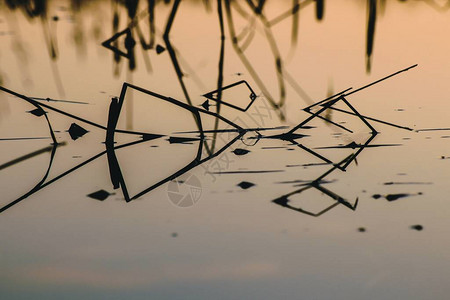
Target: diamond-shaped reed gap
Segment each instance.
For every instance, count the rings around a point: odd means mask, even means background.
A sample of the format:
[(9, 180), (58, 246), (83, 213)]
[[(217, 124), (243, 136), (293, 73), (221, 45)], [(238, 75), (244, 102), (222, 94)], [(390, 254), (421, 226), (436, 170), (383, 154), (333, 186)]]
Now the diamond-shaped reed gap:
[(339, 205), (339, 202), (334, 201), (316, 190), (311, 188), (311, 185), (302, 189), (298, 190), (294, 193), (287, 194), (280, 197), (272, 201), (274, 203), (281, 206), (300, 213), (315, 217), (318, 217), (329, 211)]
[[(255, 93), (249, 84), (244, 80), (239, 81), (223, 87), (219, 91), (219, 89), (214, 90), (203, 95), (204, 97), (217, 103), (212, 105), (209, 101), (203, 103), (205, 109), (209, 111), (209, 106), (221, 104), (235, 109), (243, 112), (247, 111), (251, 106), (257, 97)], [(220, 99), (219, 98), (219, 93), (221, 94)]]

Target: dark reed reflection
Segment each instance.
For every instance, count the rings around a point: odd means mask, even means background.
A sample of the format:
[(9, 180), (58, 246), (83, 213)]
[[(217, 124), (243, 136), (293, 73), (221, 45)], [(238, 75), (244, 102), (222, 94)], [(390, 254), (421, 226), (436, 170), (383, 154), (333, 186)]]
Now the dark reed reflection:
[[(283, 2), (287, 10), (275, 17), (267, 17), (271, 13), (264, 10), (268, 1), (243, 1), (203, 0), (201, 5), (196, 1), (185, 1), (187, 5), (193, 3), (208, 14), (215, 14), (220, 25), (218, 35), (220, 39), (219, 57), (217, 74), (218, 82), (217, 86), (219, 90), (223, 77), (223, 65), (226, 57), (224, 47), (226, 43), (230, 43), (249, 74), (272, 106), (278, 113), (281, 120), (285, 119), (284, 107), (286, 96), (286, 85), (291, 85), (303, 101), (310, 101), (309, 97), (287, 71), (284, 67), (284, 60), (280, 54), (278, 42), (271, 29), (281, 22), (290, 21), (292, 25), (291, 30), (291, 51), (288, 57), (292, 56), (293, 50), (298, 46), (299, 22), (303, 9), (313, 4), (317, 22), (326, 18), (326, 1), (318, 0), (297, 0)], [(79, 53), (85, 53), (87, 38), (82, 15), (96, 11), (101, 3), (110, 5), (113, 12), (112, 19), (94, 23), (92, 30), (97, 39), (102, 36), (100, 32), (104, 30), (104, 22), (111, 23), (112, 35), (107, 40), (96, 40), (113, 52), (114, 74), (119, 75), (119, 65), (122, 58), (128, 60), (128, 70), (136, 70), (136, 50), (142, 52), (146, 69), (152, 71), (150, 59), (146, 52), (156, 50), (159, 54), (166, 49), (186, 100), (190, 105), (191, 97), (183, 78), (191, 69), (179, 62), (181, 54), (170, 39), (170, 32), (179, 10), (184, 8), (180, 1), (130, 0), (96, 1), (70, 0), (70, 7), (63, 7), (71, 12), (74, 29), (72, 38)], [(52, 68), (55, 82), (61, 95), (64, 95), (64, 89), (56, 62), (60, 54), (58, 48), (57, 31), (60, 18), (57, 13), (57, 2), (43, 0), (4, 0), (3, 10), (20, 11), (30, 19), (39, 19), (43, 32), (49, 55), (52, 61)], [(266, 84), (258, 75), (250, 60), (245, 53), (257, 32), (259, 27), (263, 28), (263, 33), (273, 57), (273, 64), (278, 83), (278, 95), (274, 95), (267, 89)], [(387, 1), (366, 0), (367, 18), (366, 43), (366, 71), (371, 72), (377, 20), (385, 10)], [(446, 11), (450, 6), (448, 1), (444, 3), (430, 0), (421, 0), (437, 11)], [(26, 64), (25, 54), (20, 37), (15, 38), (17, 56), (22, 56), (21, 62)], [(235, 21), (237, 17), (248, 19), (248, 25), (239, 33), (235, 27)], [(169, 15), (158, 15), (159, 7), (172, 7)], [(155, 22), (158, 17), (166, 19), (164, 28), (158, 29)], [(6, 20), (11, 28), (18, 30), (13, 15)], [(165, 46), (156, 45), (156, 38), (159, 34), (163, 39)], [(121, 20), (122, 16), (125, 11), (126, 20)], [(149, 25), (142, 24), (145, 19)], [(406, 4), (410, 1), (399, 1)], [(220, 112), (219, 104), (216, 112)]]
[[(148, 51), (155, 51), (157, 55), (169, 55), (171, 66), (185, 99), (176, 100), (134, 85), (131, 80), (123, 86), (121, 97), (112, 99), (107, 126), (81, 118), (43, 103), (44, 101), (83, 104), (87, 102), (28, 97), (2, 87), (3, 91), (25, 100), (37, 108), (31, 113), (37, 117), (44, 117), (47, 121), (54, 146), (50, 151), (55, 152), (58, 144), (44, 108), (106, 131), (105, 145), (106, 149), (76, 167), (45, 183), (46, 177), (30, 193), (35, 192), (84, 165), (106, 154), (112, 184), (115, 189), (120, 188), (126, 201), (136, 199), (157, 187), (216, 157), (239, 139), (253, 146), (261, 139), (268, 139), (286, 141), (333, 167), (326, 174), (339, 170), (344, 172), (364, 149), (394, 145), (370, 145), (377, 132), (372, 122), (412, 131), (410, 127), (394, 124), (383, 120), (360, 114), (346, 97), (410, 68), (405, 69), (356, 90), (345, 90), (315, 103), (285, 68), (285, 61), (280, 52), (274, 29), (281, 22), (291, 22), (290, 44), (291, 52), (302, 45), (298, 44), (299, 21), (304, 8), (313, 5), (316, 21), (321, 22), (326, 18), (326, 2), (319, 0), (295, 0), (285, 3), (287, 9), (275, 17), (266, 9), (268, 1), (228, 1), (222, 0), (212, 1), (204, 0), (197, 8), (216, 16), (219, 27), (217, 35), (221, 40), (217, 57), (216, 89), (203, 95), (206, 99), (200, 108), (194, 106), (191, 93), (185, 81), (186, 74), (194, 73), (171, 37), (171, 32), (183, 7), (181, 0), (167, 1), (114, 0), (109, 2), (112, 12), (112, 20), (106, 20), (111, 24), (112, 35), (104, 41), (96, 41), (112, 54), (115, 76), (120, 72), (119, 66), (125, 59), (130, 73), (137, 68), (136, 52), (141, 50), (148, 73), (153, 71)], [(164, 137), (161, 133), (134, 132), (131, 127), (133, 101), (129, 98), (127, 104), (127, 130), (116, 130), (127, 89), (134, 89), (190, 111), (198, 130), (184, 133), (195, 136), (168, 136), (169, 144), (198, 143), (197, 156), (188, 164), (172, 175), (133, 195), (128, 191), (115, 150)], [(285, 106), (288, 84), (309, 106), (303, 109), (311, 116), (288, 131), (274, 134), (264, 133), (282, 128), (270, 127), (244, 128), (222, 116), (220, 111), (226, 106), (244, 113), (257, 99), (256, 89), (260, 91), (282, 122), (286, 120)], [(332, 112), (355, 117), (364, 123), (373, 135), (364, 143), (351, 142), (340, 146), (324, 146), (318, 149), (346, 148), (355, 150), (354, 154), (340, 161), (334, 161), (299, 142), (308, 135), (300, 130), (308, 128), (309, 121), (317, 119), (352, 134), (351, 129), (335, 120)], [(64, 96), (64, 88), (58, 70), (57, 61), (60, 56), (56, 31), (59, 17), (50, 13), (53, 2), (41, 0), (6, 0), (3, 10), (20, 11), (30, 19), (38, 19), (42, 28), (52, 66), (53, 76), (60, 94)], [(278, 95), (272, 94), (253, 64), (252, 59), (246, 52), (257, 34), (261, 34), (267, 43), (271, 56), (270, 64), (275, 75), (278, 89)], [(386, 1), (367, 0), (366, 61), (366, 71), (371, 71), (377, 19), (386, 9)], [(68, 8), (74, 16), (74, 45), (82, 52), (86, 42), (82, 14), (96, 9), (98, 3), (90, 1), (72, 0)], [(253, 88), (243, 80), (224, 86), (224, 69), (227, 59), (226, 45), (232, 49), (255, 84)], [(249, 90), (247, 107), (241, 108), (232, 104), (222, 97), (225, 91), (244, 84)], [(326, 175), (310, 182), (308, 187), (317, 189), (350, 208), (343, 199), (322, 187), (320, 183)], [(115, 145), (114, 136), (116, 132), (137, 135), (141, 139), (119, 146)], [(80, 124), (74, 122), (68, 130), (72, 140), (80, 139), (89, 132)], [(159, 6), (169, 8), (169, 14), (161, 17), (166, 18), (164, 28), (157, 28), (156, 21)], [(238, 135), (222, 147), (217, 146), (218, 135), (225, 132), (233, 132)], [(46, 152), (51, 148), (45, 148), (3, 164), (2, 169), (31, 157)], [(19, 60), (26, 65), (27, 57), (21, 39), (17, 36), (15, 43)], [(206, 114), (215, 118), (214, 127), (209, 129), (203, 128), (201, 114)], [(439, 11), (447, 9), (450, 4), (440, 5), (433, 1), (424, 1)], [(244, 19), (247, 25), (241, 29), (236, 26), (236, 19)], [(7, 20), (14, 29), (16, 21), (13, 14)], [(229, 124), (232, 128), (218, 128), (221, 121)], [(279, 200), (274, 202), (290, 209), (286, 201)], [(97, 38), (102, 26), (94, 24)], [(12, 203), (16, 203), (31, 194), (27, 193)], [(236, 151), (235, 155), (245, 155), (250, 152)], [(336, 107), (336, 103), (344, 103), (346, 108)], [(430, 128), (418, 131), (442, 130)], [(149, 28), (144, 28), (145, 20)], [(158, 37), (163, 41), (157, 44)], [(120, 20), (125, 14), (126, 20)], [(249, 133), (254, 135), (244, 138)], [(207, 138), (206, 134), (213, 135)]]
[[(172, 68), (177, 78), (179, 87), (183, 93), (185, 103), (192, 105), (192, 92), (186, 83), (185, 77), (190, 74), (195, 78), (195, 72), (185, 58), (185, 54), (178, 49), (170, 34), (178, 16), (184, 5), (197, 5), (197, 9), (216, 16), (219, 27), (217, 34), (220, 39), (216, 76), (217, 103), (214, 107), (215, 113), (220, 114), (222, 103), (222, 89), (224, 82), (224, 67), (228, 57), (232, 54), (237, 56), (248, 74), (276, 113), (281, 121), (286, 121), (286, 103), (288, 86), (295, 92), (297, 97), (308, 104), (312, 104), (312, 99), (285, 67), (286, 60), (291, 58), (299, 46), (299, 21), (306, 8), (313, 5), (316, 20), (320, 22), (326, 18), (326, 0), (297, 0), (283, 2), (286, 11), (274, 16), (266, 7), (270, 1), (257, 0), (236, 1), (222, 0), (185, 1), (182, 6), (180, 0), (166, 1), (149, 1), (130, 0), (96, 1), (70, 0), (68, 7), (58, 7), (56, 2), (41, 0), (4, 0), (3, 11), (21, 11), (29, 20), (38, 19), (43, 32), (49, 56), (54, 82), (61, 97), (65, 97), (65, 90), (57, 62), (60, 55), (57, 37), (58, 24), (61, 20), (57, 10), (69, 10), (73, 26), (73, 44), (81, 55), (86, 52), (87, 35), (82, 14), (95, 14), (97, 22), (91, 24), (96, 42), (111, 52), (114, 66), (113, 74), (118, 76), (121, 70), (120, 65), (125, 60), (128, 67), (127, 81), (133, 82), (131, 74), (137, 67), (137, 53), (141, 52), (147, 73), (154, 72), (148, 51), (154, 51), (159, 55), (169, 55), (171, 65), (167, 68)], [(272, 56), (270, 64), (275, 75), (278, 89), (275, 95), (267, 86), (268, 82), (257, 72), (251, 56), (247, 55), (247, 50), (252, 44), (256, 35), (262, 35)], [(386, 10), (386, 1), (366, 0), (367, 18), (366, 43), (366, 72), (370, 73), (374, 60), (373, 55), (375, 44), (377, 18)], [(286, 58), (283, 59), (274, 29), (282, 22), (291, 22), (290, 50)], [(23, 67), (23, 75), (27, 75), (27, 52), (19, 33), (13, 38), (15, 51), (19, 62)], [(131, 131), (133, 122), (133, 100), (127, 102), (127, 128)], [(101, 4), (111, 6), (112, 20), (106, 20), (98, 11)], [(438, 11), (445, 11), (450, 5), (422, 0)], [(15, 15), (8, 13), (6, 20), (12, 29), (19, 31)], [(102, 40), (105, 22), (111, 24), (112, 35)], [(214, 138), (212, 144), (204, 143), (205, 149), (210, 153), (214, 152), (216, 146)], [(235, 27), (238, 19), (243, 19), (248, 23), (243, 29)], [(165, 19), (164, 28), (159, 28), (156, 24), (157, 18)], [(234, 53), (225, 53), (226, 45), (231, 45)], [(161, 14), (161, 8), (170, 8), (169, 14)], [(164, 44), (157, 44), (157, 38), (161, 38)], [(219, 122), (216, 118), (216, 130)]]
[[(17, 158), (0, 166), (1, 169), (5, 169), (42, 153), (51, 152), (49, 164), (43, 178), (29, 191), (1, 208), (0, 213), (19, 203), (28, 197), (73, 172), (105, 155), (107, 159), (111, 184), (114, 189), (121, 189), (124, 199), (128, 202), (139, 198), (160, 186), (217, 157), (239, 140), (252, 147), (262, 139), (269, 139), (287, 142), (332, 167), (314, 180), (301, 184), (301, 187), (272, 201), (283, 207), (314, 216), (319, 216), (340, 204), (355, 211), (358, 199), (352, 204), (342, 197), (323, 186), (326, 181), (326, 177), (338, 170), (346, 171), (348, 166), (353, 163), (364, 149), (382, 147), (399, 146), (399, 144), (371, 144), (378, 132), (369, 122), (377, 122), (410, 131), (410, 128), (397, 125), (361, 115), (348, 100), (349, 96), (417, 66), (413, 65), (354, 90), (350, 88), (310, 105), (303, 109), (311, 115), (291, 129), (277, 134), (269, 134), (269, 132), (284, 130), (287, 126), (271, 127), (245, 128), (217, 113), (209, 110), (209, 104), (199, 108), (132, 84), (124, 83), (119, 98), (113, 97), (109, 107), (107, 126), (102, 125), (56, 108), (42, 102), (40, 98), (31, 98), (0, 86), (1, 91), (31, 104), (35, 109), (29, 112), (37, 118), (45, 118), (52, 141), (50, 146)], [(140, 132), (116, 129), (127, 94), (134, 90), (192, 113), (199, 130), (175, 132), (168, 137), (169, 144), (197, 144), (196, 156), (192, 160), (172, 174), (156, 182), (152, 182), (147, 188), (132, 194), (127, 187), (127, 180), (122, 172), (116, 151), (165, 137), (167, 135), (150, 132)], [(105, 132), (104, 150), (73, 167), (51, 178), (48, 178), (57, 149), (67, 143), (58, 143), (48, 115), (49, 111), (73, 120), (67, 132), (73, 141), (81, 139), (90, 132), (83, 127), (89, 125)], [(365, 125), (370, 133), (362, 144), (353, 141), (346, 145), (316, 147), (312, 149), (301, 141), (305, 138), (315, 138), (305, 133), (313, 128), (311, 121), (319, 119), (353, 134), (353, 130), (322, 116), (339, 104), (343, 104), (345, 108), (337, 110), (337, 112), (350, 115)], [(289, 197), (314, 188), (337, 202), (316, 214), (289, 204)], [(245, 112), (256, 101), (255, 93), (247, 82), (241, 81), (203, 95), (208, 99), (219, 104), (220, 100), (217, 95), (226, 90), (245, 85), (249, 91), (249, 104), (244, 108), (237, 107), (224, 101), (222, 104), (238, 111)], [(215, 151), (203, 151), (207, 139), (217, 139), (217, 133), (232, 133), (236, 135)], [(340, 161), (335, 161), (318, 152), (323, 149), (348, 149), (353, 152)], [(204, 116), (211, 116), (221, 121), (226, 127), (218, 128), (216, 122), (213, 129), (206, 128), (203, 121)], [(222, 174), (262, 173), (281, 172), (284, 170), (254, 170), (218, 172)], [(119, 133), (138, 137), (134, 141), (118, 144), (114, 136)], [(236, 148), (233, 153), (240, 156), (249, 155), (250, 150)], [(105, 192), (91, 196), (100, 200), (108, 198)], [(242, 182), (239, 186), (243, 189), (248, 189), (255, 184)], [(246, 135), (248, 141), (254, 140), (248, 144), (243, 140)], [(387, 200), (391, 201), (393, 196), (386, 196)]]

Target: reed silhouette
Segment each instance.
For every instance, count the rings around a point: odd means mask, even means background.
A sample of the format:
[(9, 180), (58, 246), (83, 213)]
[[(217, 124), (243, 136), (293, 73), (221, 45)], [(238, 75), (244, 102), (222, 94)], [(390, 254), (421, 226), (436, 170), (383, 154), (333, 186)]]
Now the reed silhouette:
[[(288, 142), (322, 160), (322, 164), (332, 166), (329, 170), (314, 180), (306, 184), (302, 184), (301, 188), (277, 198), (273, 202), (279, 205), (308, 214), (319, 216), (339, 203), (355, 211), (358, 199), (352, 205), (346, 200), (323, 186), (326, 177), (337, 170), (345, 171), (352, 162), (357, 162), (357, 158), (364, 149), (390, 146), (394, 144), (370, 144), (379, 132), (369, 122), (367, 117), (361, 115), (347, 99), (351, 95), (406, 71), (418, 65), (413, 65), (354, 90), (347, 89), (309, 106), (304, 109), (312, 115), (284, 133), (271, 135), (262, 135), (268, 131), (286, 129), (286, 126), (261, 128), (244, 128), (232, 121), (215, 112), (200, 108), (129, 83), (124, 83), (119, 98), (113, 97), (110, 104), (106, 126), (97, 123), (72, 114), (42, 102), (0, 86), (0, 90), (17, 98), (25, 101), (36, 107), (34, 115), (39, 118), (45, 118), (53, 144), (50, 146), (18, 158), (0, 166), (4, 169), (30, 158), (46, 152), (51, 152), (49, 165), (42, 180), (37, 183), (32, 189), (0, 209), (0, 213), (19, 203), (28, 197), (82, 167), (105, 155), (107, 158), (111, 182), (114, 189), (121, 189), (124, 199), (128, 202), (136, 199), (150, 192), (160, 186), (174, 179), (220, 155), (229, 148), (237, 141), (242, 139), (247, 133), (255, 133), (248, 139), (253, 139), (255, 144), (261, 139), (276, 139)], [(131, 89), (137, 91), (185, 110), (193, 116), (199, 129), (198, 131), (181, 131), (176, 134), (193, 134), (194, 136), (181, 137), (177, 136), (171, 136), (166, 140), (171, 144), (198, 143), (197, 153), (193, 160), (169, 176), (151, 184), (143, 190), (131, 195), (127, 187), (126, 180), (121, 170), (119, 161), (116, 155), (116, 150), (129, 147), (164, 137), (165, 135), (155, 133), (124, 130), (116, 129), (127, 92)], [(355, 151), (342, 160), (336, 163), (302, 144), (301, 139), (308, 136), (295, 132), (299, 129), (314, 128), (307, 124), (314, 119), (322, 119), (326, 120), (336, 127), (343, 128), (340, 124), (321, 117), (321, 114), (339, 102), (343, 102), (350, 110), (350, 114), (361, 121), (369, 128), (371, 133), (364, 143), (352, 142), (348, 145), (331, 147), (320, 147), (316, 149), (324, 149), (347, 148)], [(48, 114), (45, 110), (58, 114), (77, 121), (72, 123), (68, 131), (73, 140), (79, 139), (89, 132), (79, 124), (87, 124), (105, 131), (105, 150), (95, 155), (72, 168), (50, 179), (48, 178), (55, 154), (59, 146), (65, 145), (57, 142)], [(317, 214), (309, 213), (299, 208), (295, 208), (288, 204), (290, 195), (298, 194), (310, 188), (316, 189), (338, 202)], [(225, 132), (237, 134), (216, 152), (209, 152), (204, 156), (204, 146), (208, 133), (216, 134)], [(244, 111), (254, 103), (254, 90), (245, 82), (239, 81), (233, 84), (207, 94), (212, 100), (217, 101), (213, 96), (229, 88), (234, 88), (243, 84), (248, 87), (250, 94), (250, 104), (245, 108), (234, 107), (226, 102), (222, 104), (228, 105), (234, 109)], [(259, 170), (243, 170), (212, 172), (210, 174), (255, 174), (284, 172), (285, 170), (261, 169)], [(228, 128), (217, 128), (216, 123), (211, 130), (204, 128), (202, 120), (203, 115), (211, 116), (218, 119), (226, 124)], [(138, 140), (120, 145), (116, 145), (115, 138), (116, 132), (138, 136)], [(236, 148), (233, 154), (242, 156), (252, 152), (246, 149)], [(318, 111), (312, 113), (311, 108), (320, 107)], [(248, 188), (253, 185), (242, 184), (241, 188)], [(386, 122), (382, 124), (403, 128)], [(387, 200), (391, 201), (395, 200), (386, 196)]]

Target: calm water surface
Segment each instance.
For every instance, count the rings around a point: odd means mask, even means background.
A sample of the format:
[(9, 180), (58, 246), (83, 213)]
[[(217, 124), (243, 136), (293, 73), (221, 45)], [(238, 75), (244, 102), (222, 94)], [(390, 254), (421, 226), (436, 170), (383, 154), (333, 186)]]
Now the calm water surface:
[[(53, 1), (32, 1), (30, 6), (10, 1), (0, 1), (0, 205), (0, 292), (5, 299), (243, 299), (247, 298), (354, 299), (448, 299), (450, 267), (449, 242), (450, 106), (449, 14), (447, 1), (261, 1), (262, 11), (250, 1), (157, 1), (153, 10), (148, 8), (154, 1), (129, 1), (126, 8), (121, 1)], [(419, 65), (351, 95), (354, 90), (415, 64)], [(319, 105), (307, 107), (351, 87), (345, 93)], [(119, 113), (111, 99), (117, 97), (122, 105)], [(122, 94), (124, 81), (131, 85)]]

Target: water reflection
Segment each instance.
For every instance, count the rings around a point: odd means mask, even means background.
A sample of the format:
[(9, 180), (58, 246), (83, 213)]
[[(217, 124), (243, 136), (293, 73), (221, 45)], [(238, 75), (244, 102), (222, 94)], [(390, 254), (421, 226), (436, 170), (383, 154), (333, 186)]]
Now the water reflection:
[[(379, 132), (369, 122), (369, 120), (378, 122), (398, 128), (411, 129), (361, 115), (347, 99), (349, 96), (417, 66), (413, 65), (354, 90), (350, 88), (308, 106), (304, 110), (312, 115), (289, 130), (276, 134), (269, 135), (264, 132), (276, 130), (283, 130), (287, 126), (271, 127), (245, 128), (217, 113), (209, 111), (210, 104), (203, 103), (201, 108), (189, 105), (183, 102), (131, 84), (124, 83), (119, 98), (113, 97), (109, 107), (107, 127), (53, 107), (38, 101), (43, 98), (30, 98), (0, 86), (2, 91), (27, 102), (37, 108), (28, 112), (39, 118), (45, 118), (53, 142), (50, 146), (15, 159), (1, 166), (4, 169), (38, 155), (51, 151), (50, 162), (43, 178), (29, 191), (0, 209), (3, 212), (33, 194), (82, 167), (92, 162), (106, 154), (111, 182), (113, 189), (121, 189), (124, 199), (129, 202), (145, 195), (160, 186), (185, 174), (194, 168), (199, 166), (220, 155), (239, 140), (243, 141), (245, 145), (254, 146), (262, 139), (269, 139), (287, 142), (312, 155), (331, 167), (314, 180), (301, 184), (301, 188), (277, 198), (273, 202), (283, 207), (314, 216), (319, 216), (340, 204), (353, 210), (357, 208), (358, 198), (352, 205), (342, 197), (323, 186), (327, 177), (336, 170), (345, 171), (352, 162), (357, 162), (357, 158), (365, 148), (400, 146), (400, 144), (371, 144)], [(198, 144), (197, 153), (191, 162), (162, 180), (152, 183), (146, 188), (134, 194), (130, 194), (116, 154), (117, 150), (165, 137), (167, 135), (147, 132), (140, 132), (116, 129), (124, 102), (131, 89), (183, 109), (191, 113), (195, 120), (198, 131), (182, 131), (174, 133), (166, 140), (171, 144)], [(66, 144), (58, 143), (45, 109), (106, 131), (104, 144), (106, 149), (72, 168), (47, 181), (57, 148)], [(350, 111), (339, 109), (338, 112), (350, 115), (363, 123), (371, 133), (361, 144), (353, 141), (346, 145), (316, 147), (312, 149), (300, 141), (305, 138), (314, 140), (314, 135), (301, 133), (299, 131), (309, 132), (314, 126), (308, 125), (312, 121), (317, 119), (350, 133), (354, 131), (330, 119), (328, 112), (342, 102)], [(289, 205), (289, 196), (300, 194), (311, 188), (315, 189), (335, 200), (334, 204), (316, 213), (314, 213)], [(242, 108), (224, 101), (223, 104), (237, 111), (245, 112), (252, 106), (256, 98), (256, 94), (246, 81), (239, 81), (232, 84), (207, 93), (202, 96), (217, 103), (221, 103), (217, 95), (232, 89), (238, 89), (243, 85), (248, 89), (243, 95), (247, 94), (250, 101), (246, 107)], [(353, 152), (340, 161), (334, 161), (319, 153), (322, 149), (351, 149)], [(235, 133), (235, 136), (218, 149), (204, 149), (207, 140), (212, 139), (215, 145), (218, 133)], [(90, 132), (73, 121), (67, 131), (74, 142)], [(251, 174), (280, 172), (284, 170), (247, 170), (245, 171), (233, 171), (217, 172), (212, 174)], [(131, 142), (118, 145), (115, 137), (116, 133), (138, 136), (139, 138)], [(215, 120), (213, 129), (207, 129), (202, 120), (204, 115), (213, 116)], [(104, 190), (87, 195), (98, 200), (105, 200), (110, 194)], [(249, 150), (237, 148), (232, 151), (236, 156), (242, 156), (252, 152)], [(386, 195), (388, 202), (410, 195), (406, 194)], [(253, 187), (254, 183), (242, 182), (238, 185), (243, 189)], [(219, 121), (223, 122), (226, 128), (218, 128)], [(246, 135), (248, 140), (253, 140), (250, 145), (244, 142)], [(64, 102), (80, 104), (76, 101), (59, 100)], [(206, 134), (213, 134), (210, 139)], [(24, 137), (23, 139), (37, 139)], [(179, 136), (179, 134), (190, 136)]]
[[(7, 88), (0, 92), (0, 148), (1, 223), (0, 289), (4, 298), (109, 298), (145, 299), (176, 298), (212, 299), (226, 294), (233, 298), (277, 299), (281, 290), (292, 298), (347, 299), (446, 298), (449, 263), (448, 218), (448, 111), (449, 77), (446, 1), (290, 1), (47, 1), (45, 16), (31, 16), (35, 1), (16, 1), (13, 10), (0, 0), (0, 86)], [(416, 62), (420, 67), (356, 93), (347, 86), (359, 87)], [(58, 89), (56, 66), (64, 89)], [(369, 41), (373, 48), (367, 57)], [(371, 74), (365, 71), (369, 62)]]
[[(41, 24), (51, 63), (55, 83), (61, 96), (65, 94), (59, 68), (55, 62), (59, 57), (57, 25), (63, 18), (58, 15), (66, 15), (74, 27), (72, 38), (79, 52), (85, 52), (87, 34), (84, 29), (82, 14), (94, 13), (96, 22), (92, 25), (93, 36), (97, 38), (97, 42), (113, 52), (114, 74), (119, 76), (121, 60), (126, 59), (128, 63), (128, 71), (136, 70), (137, 47), (141, 51), (146, 70), (151, 73), (153, 70), (148, 51), (155, 51), (158, 55), (167, 50), (172, 66), (184, 95), (186, 103), (192, 105), (191, 94), (185, 82), (186, 74), (196, 77), (195, 72), (185, 58), (185, 54), (176, 47), (170, 36), (171, 30), (181, 9), (180, 0), (168, 1), (137, 1), (122, 1), (116, 0), (108, 2), (113, 12), (111, 23), (113, 34), (105, 40), (101, 41), (103, 16), (95, 13), (96, 10), (105, 9), (106, 1), (93, 1), (72, 0), (60, 6), (52, 7), (47, 0), (31, 0), (23, 1), (5, 0), (7, 10), (21, 10), (30, 20), (38, 18)], [(284, 109), (287, 85), (291, 86), (298, 96), (311, 105), (311, 98), (293, 77), (285, 67), (285, 61), (289, 61), (298, 45), (299, 21), (302, 10), (314, 4), (316, 20), (321, 22), (326, 16), (326, 2), (317, 0), (294, 0), (291, 4), (287, 1), (282, 4), (287, 10), (274, 17), (270, 11), (265, 11), (268, 1), (216, 1), (204, 0), (205, 14), (215, 14), (219, 24), (220, 47), (218, 55), (217, 90), (222, 89), (224, 64), (228, 55), (225, 51), (226, 44), (230, 43), (233, 50), (258, 88), (266, 98), (281, 120), (285, 120), (285, 113)], [(267, 82), (259, 75), (251, 58), (246, 53), (257, 34), (261, 34), (265, 39), (272, 57), (273, 71), (277, 78), (278, 95), (274, 95), (267, 87)], [(367, 0), (366, 61), (366, 70), (370, 73), (373, 57), (377, 19), (386, 9), (386, 1)], [(292, 23), (291, 32), (291, 50), (286, 59), (281, 56), (279, 43), (272, 30), (280, 23), (289, 21)], [(15, 15), (8, 13), (7, 22), (9, 27), (13, 29), (15, 52), (25, 71), (28, 57)], [(169, 6), (170, 10), (163, 28), (158, 28), (155, 18), (164, 17), (156, 14), (157, 8)], [(440, 5), (434, 1), (422, 0), (437, 11), (445, 11), (450, 5), (448, 1)], [(217, 95), (218, 103), (215, 112), (220, 113), (221, 92)], [(240, 23), (241, 19), (246, 20), (247, 25), (237, 27), (236, 23)], [(157, 38), (162, 38), (163, 45), (157, 43)], [(186, 1), (190, 4), (196, 5), (198, 1)], [(403, 1), (406, 5), (411, 1)], [(122, 11), (126, 14), (125, 20)]]

